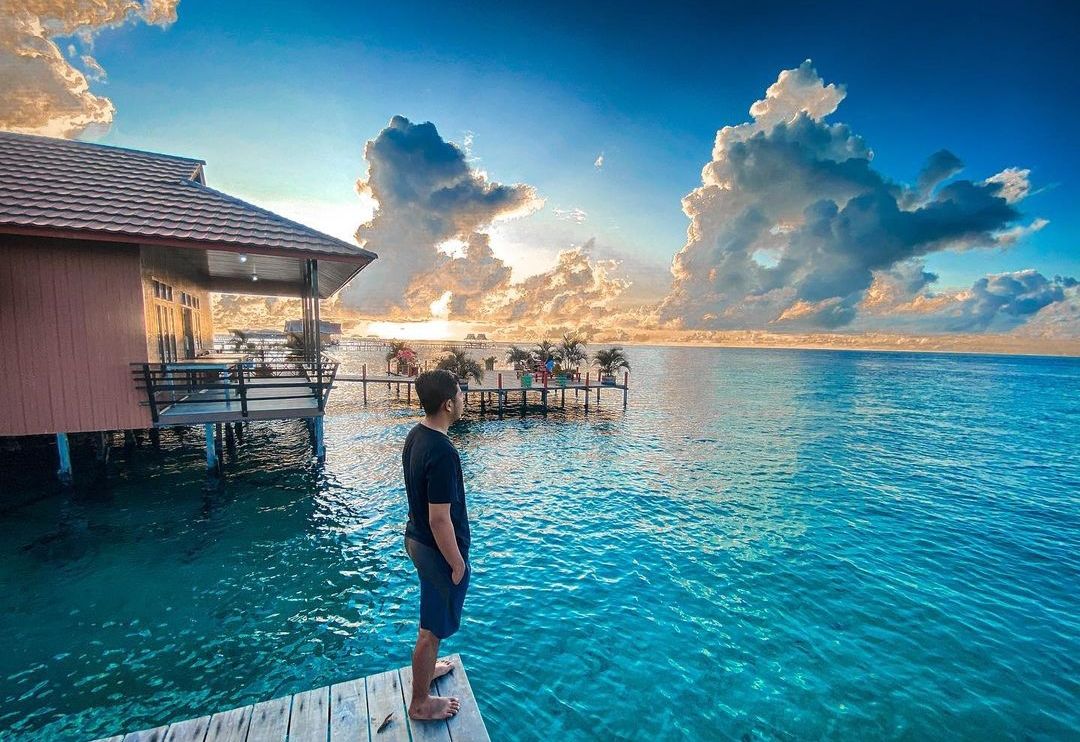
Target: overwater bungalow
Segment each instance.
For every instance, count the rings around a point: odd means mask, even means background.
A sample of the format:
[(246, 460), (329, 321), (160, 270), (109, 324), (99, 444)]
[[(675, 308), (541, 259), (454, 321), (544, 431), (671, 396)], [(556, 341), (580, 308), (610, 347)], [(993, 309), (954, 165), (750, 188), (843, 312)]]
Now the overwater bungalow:
[[(330, 298), (377, 256), (373, 253), (208, 187), (202, 160), (51, 138), (0, 132), (0, 332), (5, 350), (0, 356), (0, 436), (56, 435), (61, 477), (71, 478), (67, 434), (204, 424), (209, 465), (215, 465), (214, 426), (252, 419), (309, 419), (317, 453), (322, 454), (322, 417), (337, 365), (321, 348), (320, 300)], [(256, 363), (240, 354), (213, 353), (213, 321), (210, 310), (210, 292), (228, 292), (302, 299), (301, 349)]]

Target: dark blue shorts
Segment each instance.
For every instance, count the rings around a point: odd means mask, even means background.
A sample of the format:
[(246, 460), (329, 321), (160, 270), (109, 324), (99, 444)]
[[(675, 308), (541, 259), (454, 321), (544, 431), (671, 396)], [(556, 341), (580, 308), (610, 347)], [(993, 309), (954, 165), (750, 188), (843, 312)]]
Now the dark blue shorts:
[(463, 606), (471, 575), (471, 567), (466, 558), (466, 573), (458, 585), (453, 584), (451, 567), (437, 548), (430, 547), (406, 536), (406, 550), (413, 562), (418, 574), (420, 583), (420, 628), (428, 630), (440, 639), (446, 639), (459, 629)]

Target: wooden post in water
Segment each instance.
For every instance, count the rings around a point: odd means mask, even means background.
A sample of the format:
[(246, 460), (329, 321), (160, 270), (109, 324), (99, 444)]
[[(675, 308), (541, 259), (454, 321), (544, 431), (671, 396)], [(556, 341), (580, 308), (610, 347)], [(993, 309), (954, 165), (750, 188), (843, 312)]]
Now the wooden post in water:
[(226, 451), (228, 452), (230, 459), (235, 460), (236, 456), (236, 445), (235, 434), (233, 426), (228, 423), (225, 423), (225, 441)]
[(207, 469), (209, 473), (213, 474), (217, 472), (218, 464), (218, 459), (214, 436), (214, 423), (204, 423), (204, 429)]
[(58, 432), (56, 436), (59, 463), (57, 475), (61, 483), (65, 485), (70, 485), (73, 481), (69, 442), (68, 437), (66, 432)]
[(412, 383), (406, 383), (407, 393), (407, 404), (411, 407), (411, 395)]
[(498, 375), (498, 409), (500, 418), (502, 418), (503, 414), (504, 401), (502, 389), (503, 388), (502, 379), (502, 374), (501, 371)]
[(313, 419), (314, 447), (315, 458), (321, 463), (325, 461), (326, 449), (325, 451), (323, 417), (318, 416)]
[(367, 367), (365, 362), (362, 367), (362, 376), (363, 398), (363, 403), (366, 407), (367, 403), (367, 376), (366, 369)]
[(99, 431), (96, 436), (95, 445), (95, 457), (96, 461), (107, 466), (110, 450), (110, 438), (107, 431)]
[(628, 379), (628, 372), (624, 372), (624, 379), (623, 396), (624, 410), (627, 406), (627, 401)]
[(585, 412), (588, 413), (589, 407), (589, 390), (590, 372), (587, 372), (586, 376), (585, 385), (585, 393), (584, 397), (585, 405)]
[(542, 410), (544, 415), (546, 416), (548, 409), (548, 376), (545, 372), (544, 377), (544, 382), (543, 389), (541, 393), (542, 399)]

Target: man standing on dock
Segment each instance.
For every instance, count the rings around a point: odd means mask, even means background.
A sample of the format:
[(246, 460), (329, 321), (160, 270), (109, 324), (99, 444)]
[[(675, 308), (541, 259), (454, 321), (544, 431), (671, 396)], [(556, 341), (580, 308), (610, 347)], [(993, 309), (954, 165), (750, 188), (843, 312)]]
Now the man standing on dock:
[(454, 669), (449, 662), (437, 661), (440, 642), (458, 630), (471, 571), (468, 561), (470, 533), (460, 458), (448, 435), (449, 427), (463, 415), (464, 396), (454, 375), (445, 369), (420, 373), (415, 382), (418, 397), (425, 411), (425, 418), (409, 432), (403, 447), (402, 462), (409, 507), (409, 515), (405, 533), (406, 550), (415, 565), (420, 580), (420, 630), (412, 658), (413, 692), (408, 714), (414, 719), (447, 719), (459, 710), (459, 700), (430, 695), (430, 682)]

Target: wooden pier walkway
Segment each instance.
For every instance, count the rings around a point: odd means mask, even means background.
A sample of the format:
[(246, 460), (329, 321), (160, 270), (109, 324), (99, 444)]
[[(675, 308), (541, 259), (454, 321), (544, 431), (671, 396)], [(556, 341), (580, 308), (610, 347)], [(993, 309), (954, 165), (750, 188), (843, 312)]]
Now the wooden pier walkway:
[(435, 681), (433, 688), (437, 696), (457, 696), (461, 703), (459, 713), (446, 722), (419, 722), (409, 719), (406, 707), (412, 692), (411, 668), (407, 667), (201, 717), (101, 739), (95, 742), (315, 742), (480, 742), (491, 742), (459, 655), (446, 657), (456, 666), (451, 673)]
[[(498, 385), (483, 385), (470, 383), (465, 392), (465, 405), (469, 405), (470, 398), (479, 400), (480, 413), (496, 412), (500, 415), (518, 408), (525, 412), (530, 394), (537, 396), (541, 409), (546, 413), (550, 407), (565, 409), (567, 391), (584, 392), (583, 405), (585, 412), (589, 412), (591, 393), (595, 390), (595, 404), (599, 405), (602, 391), (613, 390), (622, 393), (622, 407), (627, 407), (629, 382), (628, 374), (624, 374), (622, 383), (603, 383), (598, 380), (592, 380), (587, 374), (584, 381), (560, 381), (555, 377), (549, 377), (544, 381), (534, 382), (529, 386), (524, 386), (511, 370), (504, 381), (502, 372), (495, 373)], [(388, 390), (393, 390), (398, 398), (402, 397), (402, 386), (406, 401), (411, 405), (416, 377), (390, 374), (367, 375), (366, 364), (361, 375), (338, 374), (334, 383), (356, 383), (363, 386), (363, 404), (368, 404), (368, 385), (386, 385)]]

